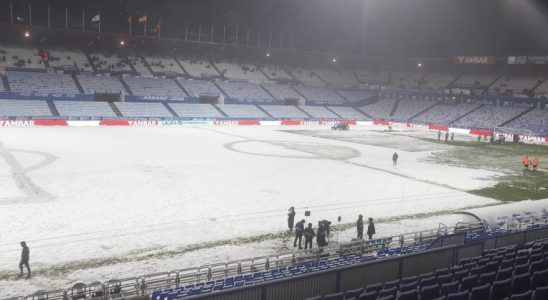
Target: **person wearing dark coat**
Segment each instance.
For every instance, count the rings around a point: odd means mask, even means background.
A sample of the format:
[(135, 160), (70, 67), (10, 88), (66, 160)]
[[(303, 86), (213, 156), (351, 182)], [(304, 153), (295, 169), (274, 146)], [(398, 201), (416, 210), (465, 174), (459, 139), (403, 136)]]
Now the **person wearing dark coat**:
[(376, 233), (374, 223), (372, 218), (369, 218), (369, 222), (368, 227), (367, 234), (369, 238), (369, 240), (371, 240), (373, 235)]
[(312, 227), (312, 223), (309, 223), (307, 228), (304, 230), (305, 240), (305, 249), (308, 249), (308, 245), (312, 250), (312, 243), (314, 236), (315, 238), (315, 233)]
[(361, 240), (362, 238), (363, 240), (363, 231), (364, 227), (363, 220), (363, 216), (361, 215), (359, 215), (356, 226), (357, 226), (357, 238)]
[(297, 239), (299, 242), (299, 249), (302, 249), (302, 239), (304, 231), (304, 225), (305, 221), (304, 219), (296, 223), (295, 228), (295, 232), (294, 247), (297, 247)]
[(288, 212), (288, 226), (290, 231), (292, 231), (294, 226), (294, 222), (295, 214), (296, 214), (294, 208), (295, 207), (290, 207), (289, 211)]
[(29, 257), (30, 251), (26, 244), (24, 241), (19, 244), (21, 245), (23, 249), (22, 248), (21, 260), (19, 266), (20, 270), (20, 274), (21, 278), (24, 274), (23, 271), (23, 266), (25, 266), (27, 270), (28, 274), (27, 273), (27, 278), (30, 278), (31, 276), (31, 272), (29, 264)]
[[(319, 222), (319, 224), (317, 236), (317, 243), (319, 247), (323, 247), (328, 245), (327, 240), (326, 241), (327, 234), (325, 226), (322, 222)], [(306, 249), (306, 246), (305, 247)]]
[(392, 157), (394, 167), (395, 166), (397, 165), (397, 161), (399, 156), (398, 155), (395, 151)]
[(327, 240), (329, 240), (330, 232), (330, 225), (333, 223), (327, 220), (323, 220), (319, 222), (322, 224), (323, 224), (324, 228), (326, 232), (326, 234)]

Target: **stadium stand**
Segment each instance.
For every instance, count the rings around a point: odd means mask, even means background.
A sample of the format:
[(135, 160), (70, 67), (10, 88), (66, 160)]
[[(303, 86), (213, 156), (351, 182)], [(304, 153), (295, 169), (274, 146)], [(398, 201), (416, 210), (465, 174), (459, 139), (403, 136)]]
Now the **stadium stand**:
[(81, 51), (72, 50), (68, 49), (50, 49), (49, 52), (49, 56), (48, 63), (50, 67), (64, 69), (72, 69), (76, 68), (80, 72), (93, 72), (93, 69), (88, 59), (85, 54)]
[(0, 66), (7, 68), (41, 69), (40, 70), (45, 69), (45, 65), (42, 60), (37, 49), (20, 47), (15, 46), (11, 45), (0, 45)]
[(224, 62), (216, 62), (215, 65), (222, 75), (229, 79), (244, 80), (264, 82), (269, 80), (256, 66), (250, 64), (240, 64), (229, 62), (222, 61)]
[(0, 116), (5, 117), (52, 117), (52, 114), (46, 102), (47, 101), (27, 100), (10, 100), (0, 99)]
[(8, 86), (7, 79), (3, 76), (5, 75), (0, 74), (0, 91), (7, 91), (9, 87)]
[(262, 86), (276, 99), (298, 99), (302, 98), (290, 85), (271, 83), (264, 83)]
[(196, 78), (205, 77), (203, 78), (215, 77), (219, 77), (220, 75), (214, 67), (210, 63), (208, 60), (195, 59), (191, 58), (185, 58), (183, 59), (179, 58), (178, 60), (186, 71), (188, 72), (188, 75)]
[(302, 67), (296, 67), (286, 66), (284, 69), (295, 79), (299, 82), (305, 85), (318, 86), (324, 86), (324, 84), (322, 80), (310, 70)]
[(126, 58), (119, 54), (113, 53), (90, 53), (90, 58), (98, 73), (99, 72), (119, 72), (132, 73), (133, 71)]
[(543, 78), (544, 79), (540, 85), (534, 89), (534, 91), (535, 97), (540, 98), (547, 98), (548, 96), (548, 80), (546, 80)]
[(85, 94), (104, 93), (127, 93), (127, 92), (117, 77), (113, 77), (106, 75), (77, 75), (77, 79), (81, 86)]
[(127, 58), (129, 63), (133, 68), (138, 73), (142, 76), (147, 77), (149, 77), (153, 75), (147, 66), (147, 63), (143, 57), (133, 54), (132, 55), (128, 55)]
[(476, 128), (481, 129), (488, 129), (490, 130), (507, 122), (529, 109), (530, 108), (524, 107), (517, 107), (509, 106), (503, 107), (499, 106), (485, 105), (459, 120), (451, 124), (460, 127)]
[(166, 118), (170, 118), (174, 117), (165, 107), (162, 103), (131, 102), (117, 102), (115, 104), (124, 117), (144, 118), (161, 117)]
[(387, 85), (389, 81), (389, 75), (387, 72), (383, 71), (378, 71), (360, 70), (356, 70), (355, 73), (359, 83), (371, 85)]
[(177, 80), (181, 85), (189, 94), (189, 96), (195, 96), (197, 97), (201, 95), (217, 96), (222, 94), (216, 86), (211, 82), (207, 80), (200, 80), (188, 79), (178, 78)]
[(389, 98), (385, 98), (378, 101), (368, 105), (361, 107), (361, 109), (373, 118), (378, 119), (387, 120), (389, 117), (396, 103), (396, 99)]
[(297, 108), (298, 107), (287, 105), (261, 105), (260, 107), (265, 111), (271, 116), (275, 118), (298, 118), (300, 119), (305, 118), (309, 118), (309, 116), (305, 113)]
[(335, 87), (340, 87), (345, 88), (356, 87), (358, 84), (356, 77), (351, 70), (337, 70), (317, 69), (313, 69), (313, 72), (324, 81), (327, 85)]
[(226, 93), (228, 97), (237, 99), (250, 100), (261, 102), (272, 102), (273, 98), (264, 90), (258, 85), (249, 82), (239, 81), (223, 81), (218, 83), (219, 87)]
[(336, 119), (340, 117), (338, 116), (331, 111), (326, 108), (322, 106), (301, 106), (300, 108), (304, 111), (309, 115), (314, 118), (315, 118)]
[(398, 72), (394, 71), (389, 73), (390, 75), (393, 87), (399, 89), (410, 89), (414, 90), (418, 88), (423, 79), (424, 75), (423, 73), (415, 72)]
[(291, 76), (285, 71), (283, 67), (275, 65), (267, 64), (259, 67), (266, 75), (270, 80), (289, 81), (293, 80)]
[(349, 119), (371, 119), (360, 112), (351, 107), (341, 106), (328, 106), (327, 108), (342, 118)]
[(364, 100), (369, 98), (373, 96), (375, 96), (375, 92), (367, 90), (347, 89), (339, 89), (341, 90), (337, 90), (338, 94), (339, 94), (347, 100), (351, 102), (356, 102)]
[(269, 116), (267, 115), (256, 106), (254, 105), (217, 105), (228, 117), (235, 118), (268, 118)]
[(534, 133), (544, 136), (548, 136), (548, 113), (547, 109), (534, 109), (526, 113), (513, 120), (509, 123), (505, 125), (506, 127), (527, 130), (529, 130)]
[(153, 73), (162, 75), (165, 74), (175, 74), (184, 75), (185, 73), (178, 64), (174, 58), (161, 57), (155, 56), (150, 57), (144, 57), (150, 67)]
[(80, 93), (74, 81), (70, 75), (53, 73), (31, 72), (25, 72), (11, 71), (6, 74), (11, 90), (17, 92), (29, 92), (52, 93), (74, 94), (78, 94)]
[(436, 91), (442, 91), (449, 86), (449, 84), (455, 80), (457, 76), (452, 74), (438, 73), (427, 73), (424, 78), (420, 86), (421, 90)]
[(527, 95), (532, 88), (539, 82), (539, 79), (535, 77), (515, 76), (510, 77), (506, 76), (503, 76), (496, 81), (491, 87), (490, 90), (495, 92), (496, 94), (511, 95)]
[(210, 104), (204, 104), (182, 103), (170, 103), (168, 104), (179, 117), (188, 118), (194, 118), (198, 117), (203, 118), (220, 118), (224, 117), (217, 109)]
[(61, 117), (90, 117), (95, 118), (116, 117), (116, 114), (111, 108), (107, 102), (83, 101), (54, 101), (54, 104)]
[(411, 100), (403, 99), (399, 101), (396, 111), (389, 119), (400, 121), (406, 121), (437, 103), (435, 101), (419, 100)]
[(178, 97), (182, 99), (185, 95), (184, 91), (172, 80), (168, 79), (162, 79), (151, 77), (150, 78), (144, 77), (138, 77), (127, 76), (122, 77), (129, 87), (133, 95), (146, 96), (159, 96)]
[(414, 121), (433, 124), (438, 125), (448, 125), (456, 120), (461, 117), (471, 112), (480, 106), (476, 104), (442, 104), (440, 103), (421, 114), (412, 119)]
[(467, 75), (462, 75), (457, 78), (458, 79), (454, 81), (452, 85), (454, 87), (481, 88), (485, 88), (487, 87), (497, 79), (495, 76), (491, 75), (483, 75), (465, 74)]
[(310, 86), (306, 86), (300, 85), (294, 87), (297, 91), (307, 99), (313, 101), (328, 103), (343, 103), (347, 101), (345, 100), (335, 93), (332, 89), (326, 87)]

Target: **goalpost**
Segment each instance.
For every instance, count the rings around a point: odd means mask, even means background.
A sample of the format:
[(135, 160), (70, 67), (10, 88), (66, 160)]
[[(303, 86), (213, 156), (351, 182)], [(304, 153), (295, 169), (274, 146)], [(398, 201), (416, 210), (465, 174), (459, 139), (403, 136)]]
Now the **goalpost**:
[(536, 135), (530, 130), (521, 129), (517, 129), (508, 127), (495, 127), (493, 131), (495, 135), (502, 134), (509, 136), (515, 135), (516, 134), (521, 136), (525, 135), (526, 136), (532, 136)]

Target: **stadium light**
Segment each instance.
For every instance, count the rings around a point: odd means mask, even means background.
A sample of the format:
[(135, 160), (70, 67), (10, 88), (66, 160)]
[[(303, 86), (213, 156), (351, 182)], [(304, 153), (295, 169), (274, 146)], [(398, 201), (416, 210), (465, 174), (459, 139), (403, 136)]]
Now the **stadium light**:
[(27, 29), (27, 31), (25, 31), (24, 36), (25, 38), (29, 38), (30, 37), (30, 33)]
[(417, 62), (417, 67), (420, 68), (424, 67), (423, 66), (423, 65), (420, 61), (418, 64)]
[(337, 62), (337, 59), (336, 58), (332, 58), (332, 62), (335, 63)]
[(266, 52), (266, 56), (269, 57), (270, 57), (271, 53), (270, 55), (270, 52)]
[(125, 41), (121, 40), (120, 42), (120, 46), (124, 46), (125, 45)]

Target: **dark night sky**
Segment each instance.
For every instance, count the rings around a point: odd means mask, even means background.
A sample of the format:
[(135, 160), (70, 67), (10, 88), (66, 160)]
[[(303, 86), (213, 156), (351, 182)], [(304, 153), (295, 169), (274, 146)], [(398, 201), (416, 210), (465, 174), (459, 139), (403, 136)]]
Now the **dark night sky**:
[[(65, 8), (69, 8), (69, 27), (75, 29), (81, 26), (82, 8), (86, 13), (86, 28), (92, 29), (89, 18), (101, 10), (103, 18), (102, 25), (103, 31), (126, 33), (128, 29), (127, 17), (149, 13), (149, 30), (162, 17), (162, 36), (184, 38), (187, 28), (192, 36), (197, 37), (198, 27), (202, 23), (202, 39), (210, 40), (213, 25), (213, 41), (221, 41), (225, 26), (228, 40), (234, 37), (237, 25), (240, 44), (244, 43), (248, 29), (250, 33), (250, 43), (255, 44), (261, 30), (261, 45), (265, 46), (269, 38), (268, 32), (273, 32), (273, 44), (278, 45), (283, 32), (282, 45), (287, 48), (291, 35), (297, 49), (362, 54), (373, 56), (420, 57), (446, 57), (454, 55), (467, 55), (548, 54), (548, 11), (544, 1), (534, 0), (149, 0), (13, 0), (14, 16), (22, 16), (28, 23), (28, 3), (32, 4), (34, 25), (45, 25), (47, 21), (47, 5), (51, 6), (52, 16), (52, 26), (65, 27)], [(0, 0), (0, 21), (9, 22), (9, 0)], [(134, 24), (133, 31), (142, 33), (141, 25)]]

